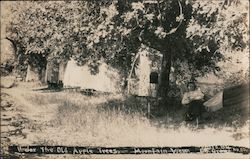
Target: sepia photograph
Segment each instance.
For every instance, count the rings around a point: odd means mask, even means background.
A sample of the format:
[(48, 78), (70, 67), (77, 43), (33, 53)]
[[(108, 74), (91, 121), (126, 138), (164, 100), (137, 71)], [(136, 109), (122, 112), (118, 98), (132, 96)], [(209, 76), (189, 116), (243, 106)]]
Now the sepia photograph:
[(227, 159), (250, 159), (249, 58), (249, 0), (92, 0), (36, 1), (1, 1), (1, 32), (0, 36), (1, 40), (0, 58), (1, 66), (1, 85), (0, 94), (1, 108), (0, 113), (1, 117), (0, 124), (1, 140), (0, 159), (162, 159), (171, 158), (214, 159), (220, 158)]

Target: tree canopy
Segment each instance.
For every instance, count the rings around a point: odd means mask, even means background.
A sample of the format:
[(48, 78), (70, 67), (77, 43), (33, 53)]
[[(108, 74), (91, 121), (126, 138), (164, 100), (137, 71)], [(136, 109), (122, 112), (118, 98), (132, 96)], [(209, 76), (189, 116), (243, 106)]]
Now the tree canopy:
[(118, 68), (125, 76), (128, 75), (132, 60), (142, 44), (158, 51), (163, 55), (160, 89), (162, 96), (166, 96), (169, 89), (169, 77), (172, 67), (180, 81), (203, 75), (209, 72), (216, 72), (221, 71), (217, 61), (226, 60), (224, 53), (248, 49), (248, 33), (249, 35), (248, 23), (249, 9), (244, 0), (224, 0), (212, 1), (190, 0), (119, 0), (109, 1), (105, 0), (97, 1), (85, 1), (53, 1), (43, 2), (29, 1), (15, 2), (15, 5), (11, 4), (12, 17), (7, 28), (8, 38), (12, 39), (20, 47), (18, 54), (24, 56), (30, 62), (40, 67), (44, 67), (44, 63), (50, 59), (66, 60), (72, 57), (77, 60), (80, 65), (90, 61), (90, 68), (98, 68), (98, 60), (103, 59), (114, 67)]

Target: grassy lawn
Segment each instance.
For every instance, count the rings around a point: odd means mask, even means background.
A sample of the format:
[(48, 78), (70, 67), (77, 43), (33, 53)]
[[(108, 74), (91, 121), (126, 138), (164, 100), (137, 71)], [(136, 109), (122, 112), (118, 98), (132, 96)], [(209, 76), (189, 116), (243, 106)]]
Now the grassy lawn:
[(10, 144), (39, 145), (96, 146), (192, 146), (221, 145), (233, 145), (249, 147), (249, 120), (240, 116), (239, 111), (222, 110), (211, 115), (210, 119), (204, 122), (197, 127), (195, 123), (186, 123), (183, 119), (183, 115), (184, 109), (181, 109), (175, 113), (171, 111), (165, 113), (165, 115), (148, 118), (143, 105), (135, 97), (125, 97), (121, 95), (107, 95), (87, 96), (79, 93), (71, 92), (49, 92), (35, 91), (21, 86), (9, 89), (5, 89), (1, 90), (9, 96), (3, 99), (13, 102), (14, 111), (12, 110), (13, 116), (20, 116), (20, 119), (23, 119), (22, 128), (22, 135), (9, 135)]

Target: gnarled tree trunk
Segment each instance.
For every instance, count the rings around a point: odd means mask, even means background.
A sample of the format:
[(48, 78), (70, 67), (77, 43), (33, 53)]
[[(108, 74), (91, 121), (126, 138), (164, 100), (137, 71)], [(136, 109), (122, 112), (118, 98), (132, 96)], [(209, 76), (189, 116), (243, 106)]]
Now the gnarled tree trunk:
[(160, 105), (166, 107), (168, 106), (168, 100), (169, 84), (169, 79), (171, 67), (171, 50), (167, 51), (169, 52), (164, 52), (161, 66), (160, 83), (159, 82), (158, 96), (159, 96), (161, 100), (160, 101)]

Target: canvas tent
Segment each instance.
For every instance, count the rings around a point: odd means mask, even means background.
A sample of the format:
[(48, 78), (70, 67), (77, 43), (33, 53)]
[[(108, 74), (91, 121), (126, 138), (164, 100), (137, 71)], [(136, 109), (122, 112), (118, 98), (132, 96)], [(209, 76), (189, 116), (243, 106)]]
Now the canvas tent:
[(15, 48), (12, 42), (9, 40), (5, 38), (3, 39), (1, 39), (1, 64), (4, 63), (6, 63), (8, 61), (14, 62), (15, 58)]
[(27, 72), (25, 80), (27, 82), (29, 82), (34, 81), (32, 82), (40, 81), (40, 76), (39, 78), (40, 75), (36, 72), (39, 72), (37, 68), (29, 64), (27, 68)]
[(6, 75), (10, 73), (10, 71), (11, 73), (14, 67), (15, 57), (15, 47), (11, 41), (5, 38), (3, 39), (1, 39), (1, 51), (0, 49), (1, 53), (0, 52), (1, 56), (1, 73), (2, 75)]
[(89, 89), (104, 92), (110, 92), (114, 93), (120, 91), (120, 86), (119, 84), (120, 80), (118, 72), (114, 69), (109, 66), (104, 62), (101, 62), (98, 73), (94, 74), (91, 74), (91, 72), (88, 66), (88, 64), (82, 65), (84, 66), (79, 66), (75, 60), (71, 59), (66, 64), (61, 63), (59, 64), (55, 67), (49, 69), (47, 75), (47, 80), (55, 83), (60, 81), (63, 83), (63, 87), (66, 88), (75, 88), (77, 87), (81, 89)]
[(223, 91), (218, 93), (215, 95), (215, 96), (204, 103), (203, 104), (205, 107), (207, 111), (212, 112), (219, 110), (219, 109), (223, 108)]
[(66, 66), (67, 63), (65, 62), (56, 62), (52, 60), (48, 62), (47, 63), (46, 69), (46, 73), (45, 80), (46, 78), (47, 82), (54, 83), (59, 83), (61, 81), (62, 83), (64, 76), (64, 74)]
[(212, 112), (215, 111), (219, 110), (219, 109), (233, 106), (249, 108), (249, 84), (241, 84), (235, 86), (226, 88), (222, 91), (216, 94), (214, 97), (207, 101), (203, 104), (207, 110)]
[(156, 96), (157, 86), (159, 78), (160, 71), (160, 67), (162, 56), (159, 54), (155, 53), (151, 53), (150, 50), (145, 47), (142, 47), (137, 54), (134, 59), (131, 70), (128, 77), (128, 94), (139, 96)]

